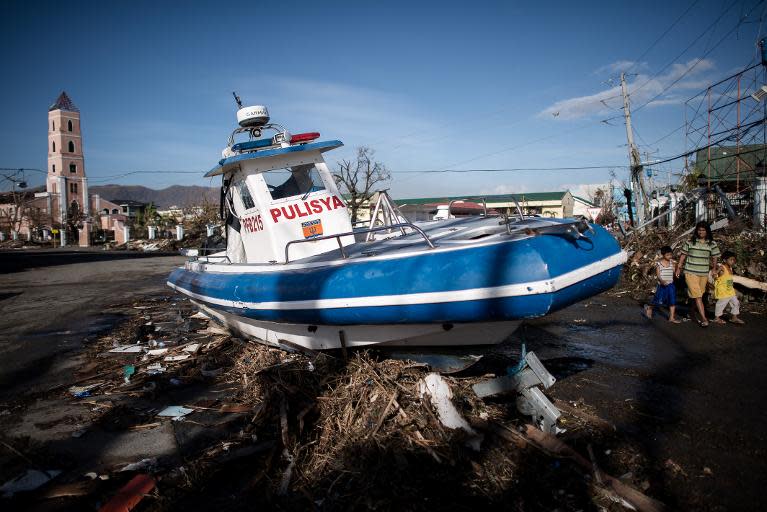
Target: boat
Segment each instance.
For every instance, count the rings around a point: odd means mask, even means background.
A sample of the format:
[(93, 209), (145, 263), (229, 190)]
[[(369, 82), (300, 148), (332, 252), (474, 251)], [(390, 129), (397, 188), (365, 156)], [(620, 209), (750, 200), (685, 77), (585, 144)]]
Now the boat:
[(343, 145), (339, 140), (320, 140), (319, 132), (293, 133), (271, 121), (265, 106), (242, 107), (238, 100), (238, 127), (233, 131), (218, 163), (204, 176), (221, 178), (221, 205), (226, 231), (226, 250), (193, 257), (170, 274), (167, 285), (194, 301), (204, 312), (238, 334), (275, 346), (317, 350), (367, 346), (442, 346), (498, 344), (508, 337), (524, 319), (543, 316), (614, 287), (627, 256), (607, 230), (580, 219), (558, 219), (524, 215), (518, 204), (515, 214), (486, 214), (413, 223), (404, 216), (385, 192), (378, 194), (370, 226), (354, 230), (346, 204), (323, 155)]

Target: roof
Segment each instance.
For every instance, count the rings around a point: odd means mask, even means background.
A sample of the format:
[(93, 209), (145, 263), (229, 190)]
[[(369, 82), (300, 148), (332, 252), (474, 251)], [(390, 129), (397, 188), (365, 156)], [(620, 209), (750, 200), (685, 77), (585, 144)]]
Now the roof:
[(65, 91), (62, 91), (54, 104), (49, 107), (49, 111), (58, 110), (68, 111), (73, 112), (79, 112), (79, 110), (74, 104)]
[(555, 192), (541, 192), (495, 195), (486, 195), (442, 197), (399, 199), (394, 201), (397, 205), (412, 204), (432, 204), (447, 203), (453, 200), (459, 200), (463, 199), (481, 202), (483, 198), (488, 203), (498, 203), (513, 202), (515, 198), (519, 203), (542, 201), (562, 201), (565, 196), (569, 191), (557, 191)]
[(109, 201), (119, 206), (140, 207), (144, 207), (148, 205), (148, 203), (133, 200), (125, 199), (114, 199)]
[(304, 151), (318, 150), (324, 152), (343, 146), (343, 143), (337, 140), (328, 141), (309, 143), (245, 153), (221, 159), (216, 167), (207, 172), (203, 177), (209, 177), (222, 174), (238, 168), (239, 167), (232, 165), (243, 161), (270, 157)]
[(753, 179), (755, 175), (755, 168), (767, 162), (767, 145), (763, 144), (753, 144), (755, 145), (729, 146), (710, 147), (710, 154), (708, 149), (697, 150), (694, 168), (703, 178), (708, 178), (710, 173), (711, 180), (722, 182)]
[(573, 199), (580, 202), (593, 207), (594, 207), (598, 206), (596, 205), (592, 202), (582, 197), (573, 195)]

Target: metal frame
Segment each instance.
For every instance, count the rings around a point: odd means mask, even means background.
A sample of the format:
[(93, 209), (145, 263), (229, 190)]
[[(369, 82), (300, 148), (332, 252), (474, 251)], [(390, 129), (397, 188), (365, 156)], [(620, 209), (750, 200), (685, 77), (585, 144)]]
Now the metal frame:
[[(377, 221), (379, 216), (382, 216), (382, 227), (389, 227), (390, 229), (393, 224), (393, 218), (399, 222), (403, 219), (407, 220), (392, 201), (388, 194), (387, 189), (378, 191), (379, 195), (372, 215), (370, 219), (369, 226), (373, 227)], [(365, 241), (368, 242), (373, 241), (372, 232), (368, 232)], [(405, 228), (401, 228), (402, 235), (407, 235)]]
[(344, 259), (348, 258), (341, 241), (341, 237), (347, 236), (351, 236), (378, 231), (389, 230), (399, 228), (410, 228), (414, 230), (422, 236), (424, 240), (428, 245), (430, 249), (434, 249), (435, 246), (426, 233), (420, 228), (409, 222), (369, 228), (362, 230), (354, 231), (299, 240), (294, 240), (287, 243), (285, 247), (285, 264), (289, 264), (289, 249), (291, 245), (301, 243), (312, 242), (331, 239), (336, 239), (338, 243), (340, 251)]

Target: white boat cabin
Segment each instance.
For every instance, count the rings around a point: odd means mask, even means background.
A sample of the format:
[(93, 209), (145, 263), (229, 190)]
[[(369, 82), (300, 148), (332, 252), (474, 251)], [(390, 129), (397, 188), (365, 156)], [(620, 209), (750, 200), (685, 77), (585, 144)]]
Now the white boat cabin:
[[(331, 235), (352, 232), (352, 225), (345, 203), (323, 158), (323, 152), (342, 146), (340, 141), (313, 142), (320, 136), (316, 132), (292, 135), (279, 125), (269, 124), (265, 107), (247, 107), (237, 112), (241, 127), (233, 133), (228, 146), (223, 152), (224, 158), (206, 176), (222, 175), (222, 205), (227, 231), (227, 258), (230, 263), (282, 263), (329, 252), (354, 243), (354, 236), (322, 238)], [(237, 133), (248, 133), (250, 141), (235, 143), (234, 138)], [(272, 138), (261, 138), (262, 130), (271, 129), (277, 133)]]

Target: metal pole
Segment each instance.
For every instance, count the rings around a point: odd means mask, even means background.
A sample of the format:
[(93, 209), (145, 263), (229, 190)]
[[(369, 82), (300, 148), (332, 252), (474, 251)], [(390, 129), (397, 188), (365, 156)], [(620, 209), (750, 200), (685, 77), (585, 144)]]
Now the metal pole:
[(739, 193), (740, 161), (739, 153), (740, 149), (740, 89), (741, 75), (739, 75), (737, 79), (737, 119), (736, 142), (736, 193)]
[(621, 73), (621, 88), (623, 99), (623, 106), (631, 168), (632, 185), (636, 184), (634, 192), (634, 201), (636, 206), (638, 222), (640, 225), (644, 224), (645, 210), (644, 212), (645, 198), (642, 173), (642, 167), (638, 151), (635, 145), (633, 137), (633, 132), (631, 124), (630, 104), (625, 77), (625, 73)]
[(709, 87), (707, 91), (708, 100), (707, 129), (707, 188), (711, 188), (711, 121), (711, 88)]

